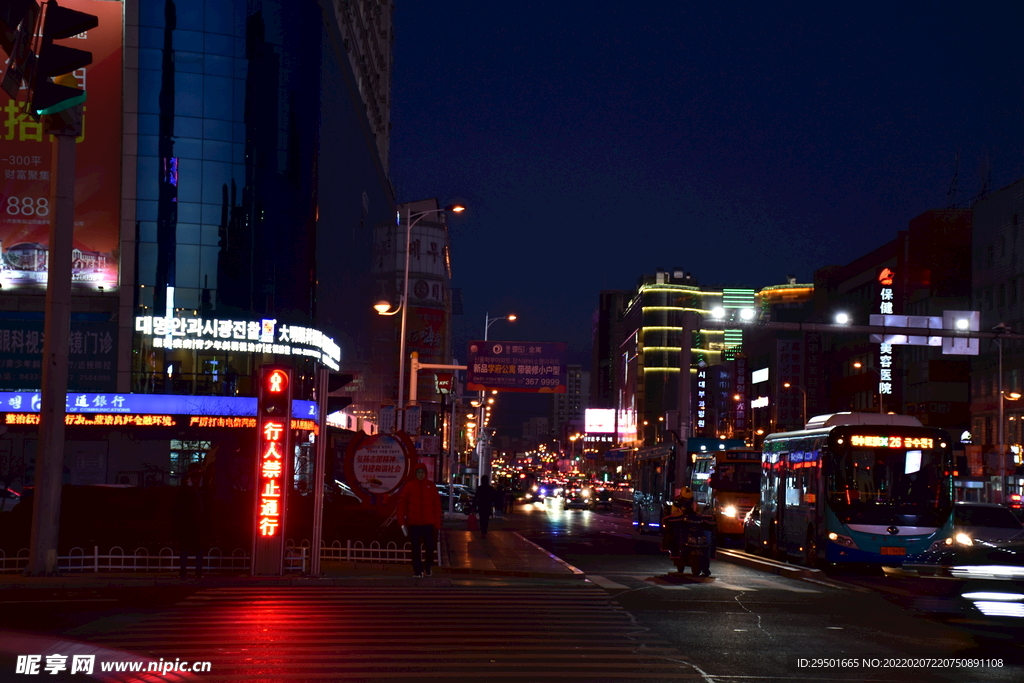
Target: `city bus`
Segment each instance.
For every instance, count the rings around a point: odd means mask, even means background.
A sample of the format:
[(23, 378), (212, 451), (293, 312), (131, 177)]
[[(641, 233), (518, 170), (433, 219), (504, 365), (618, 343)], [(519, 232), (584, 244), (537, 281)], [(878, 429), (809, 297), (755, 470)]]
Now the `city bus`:
[(719, 536), (739, 536), (743, 534), (743, 524), (746, 516), (758, 501), (761, 473), (761, 451), (746, 449), (732, 449), (694, 454), (690, 480), (690, 486), (698, 510), (714, 515)]
[(629, 451), (625, 457), (625, 467), (630, 474), (633, 491), (633, 525), (642, 531), (652, 528), (660, 528), (662, 518), (668, 514), (674, 493), (675, 448), (669, 445)]
[(953, 490), (951, 437), (942, 429), (924, 427), (915, 417), (867, 413), (839, 413), (811, 418), (804, 430), (767, 435), (763, 444), (760, 501), (760, 547), (776, 559), (798, 556), (810, 567), (823, 562), (835, 564), (901, 565), (906, 556), (929, 550), (934, 544), (950, 537), (952, 528)]

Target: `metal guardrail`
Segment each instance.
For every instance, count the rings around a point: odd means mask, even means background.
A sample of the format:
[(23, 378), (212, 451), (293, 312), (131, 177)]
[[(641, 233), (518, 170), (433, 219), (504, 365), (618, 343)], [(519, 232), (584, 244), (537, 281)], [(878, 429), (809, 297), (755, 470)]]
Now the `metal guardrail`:
[[(119, 546), (114, 546), (106, 553), (100, 553), (98, 546), (94, 546), (90, 554), (80, 547), (71, 548), (68, 555), (58, 556), (58, 569), (63, 572), (97, 573), (102, 572), (169, 572), (179, 569), (179, 554), (171, 547), (162, 547), (155, 556), (142, 546), (130, 554)], [(411, 559), (411, 544), (407, 542), (400, 549), (394, 541), (382, 546), (376, 540), (367, 545), (362, 542), (349, 540), (343, 545), (337, 540), (329, 546), (322, 544), (321, 561), (331, 561), (389, 563), (409, 563)], [(210, 548), (203, 557), (204, 571), (248, 571), (250, 564), (249, 552), (238, 547), (227, 556), (218, 548)], [(290, 544), (286, 546), (285, 572), (308, 573), (311, 548), (308, 540), (303, 540), (300, 545)], [(20, 573), (28, 567), (29, 549), (23, 548), (14, 557), (8, 557), (0, 550), (0, 573)], [(436, 557), (441, 558), (441, 545), (439, 541), (436, 548)]]

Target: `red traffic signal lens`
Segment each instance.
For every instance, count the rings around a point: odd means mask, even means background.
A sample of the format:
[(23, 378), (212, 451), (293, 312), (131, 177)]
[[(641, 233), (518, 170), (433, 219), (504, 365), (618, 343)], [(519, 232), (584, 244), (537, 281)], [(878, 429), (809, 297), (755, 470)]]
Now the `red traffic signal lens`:
[(288, 374), (279, 370), (274, 370), (266, 376), (266, 390), (270, 393), (280, 393), (285, 392), (288, 386)]

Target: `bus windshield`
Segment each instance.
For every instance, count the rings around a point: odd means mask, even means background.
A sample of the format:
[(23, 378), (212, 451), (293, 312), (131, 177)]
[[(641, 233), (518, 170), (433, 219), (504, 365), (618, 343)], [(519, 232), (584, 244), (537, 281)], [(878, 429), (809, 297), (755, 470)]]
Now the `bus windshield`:
[(870, 524), (901, 524), (917, 526), (940, 526), (948, 516), (952, 503), (943, 475), (942, 452), (933, 450), (879, 448), (875, 449), (849, 449), (835, 454), (827, 482), (829, 500), (836, 512), (844, 522)]
[(716, 467), (710, 483), (711, 487), (718, 491), (727, 492), (754, 493), (759, 490), (761, 471), (761, 462), (736, 462), (720, 463)]

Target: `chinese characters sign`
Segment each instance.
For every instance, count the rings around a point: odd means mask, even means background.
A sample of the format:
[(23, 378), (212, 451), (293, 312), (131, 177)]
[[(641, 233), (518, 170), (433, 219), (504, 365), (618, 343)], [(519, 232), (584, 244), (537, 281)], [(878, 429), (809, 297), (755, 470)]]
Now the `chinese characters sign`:
[(390, 435), (379, 434), (368, 437), (360, 443), (351, 460), (353, 473), (358, 486), (370, 494), (383, 494), (395, 491), (400, 485), (406, 473), (408, 459), (405, 446), (400, 438)]
[[(115, 388), (116, 360), (116, 323), (72, 321), (69, 340), (68, 383), (72, 390), (108, 391)], [(44, 319), (0, 319), (0, 389), (23, 390), (41, 386), (42, 356), (44, 337)]]
[(265, 574), (279, 575), (283, 573), (285, 507), (290, 478), (291, 448), (291, 399), (292, 369), (286, 366), (266, 365), (259, 369), (259, 391), (256, 424), (257, 461), (256, 465), (257, 501), (252, 571), (254, 575)]
[(467, 389), (471, 391), (488, 391), (492, 390), (531, 393), (567, 393), (566, 343), (473, 341), (469, 346), (468, 373)]
[[(72, 73), (79, 87), (86, 89), (89, 97), (83, 107), (83, 128), (77, 143), (72, 277), (75, 288), (115, 290), (119, 283), (119, 257), (122, 126), (122, 47), (123, 3), (88, 0), (63, 0), (60, 6), (98, 16), (99, 26), (69, 40), (69, 46), (93, 52), (93, 63)], [(0, 285), (6, 290), (22, 287), (43, 288), (47, 282), (49, 263), (49, 227), (53, 217), (55, 157), (51, 137), (42, 133), (42, 124), (20, 111), (26, 93), (23, 89), (19, 103), (0, 93), (0, 224)]]
[[(892, 395), (892, 343), (881, 342), (879, 353), (879, 383), (878, 388), (881, 404), (881, 395)], [(884, 268), (879, 274), (878, 279), (881, 286), (880, 291), (880, 298), (879, 313), (883, 315), (894, 313), (893, 308), (894, 294), (892, 286), (895, 274), (890, 268)]]

